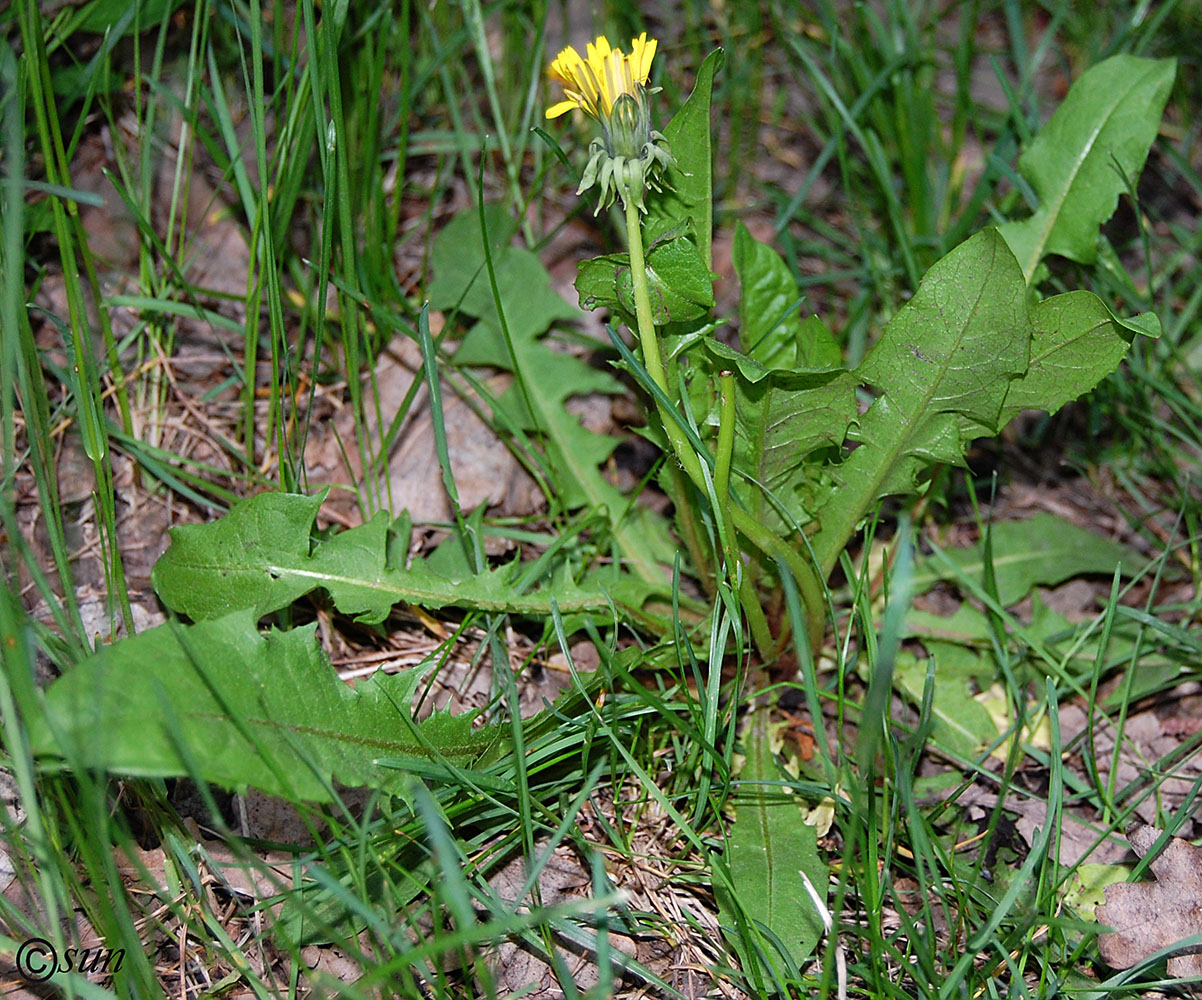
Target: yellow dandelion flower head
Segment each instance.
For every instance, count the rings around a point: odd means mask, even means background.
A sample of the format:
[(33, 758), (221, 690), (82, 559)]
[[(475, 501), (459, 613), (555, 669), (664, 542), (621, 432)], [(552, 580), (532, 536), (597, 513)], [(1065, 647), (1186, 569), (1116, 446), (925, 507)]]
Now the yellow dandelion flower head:
[(552, 120), (577, 107), (596, 120), (603, 121), (608, 119), (616, 102), (625, 95), (638, 100), (649, 78), (651, 63), (657, 48), (657, 40), (648, 40), (645, 32), (631, 42), (630, 55), (611, 47), (606, 37), (601, 36), (587, 46), (585, 59), (571, 46), (564, 48), (550, 66), (549, 75), (563, 84), (565, 99), (549, 107), (545, 116)]

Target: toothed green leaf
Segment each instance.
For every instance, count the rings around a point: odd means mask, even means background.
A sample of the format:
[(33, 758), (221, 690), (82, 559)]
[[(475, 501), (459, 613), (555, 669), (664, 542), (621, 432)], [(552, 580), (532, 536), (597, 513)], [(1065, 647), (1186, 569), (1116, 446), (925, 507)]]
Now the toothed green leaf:
[[(51, 685), (45, 695), (45, 715), (32, 722), (30, 736), (34, 750), (48, 767), (57, 759), (117, 774), (161, 777), (190, 775), (231, 789), (251, 786), (294, 800), (328, 800), (330, 780), (398, 793), (403, 789), (406, 762), (428, 775), (441, 757), (459, 767), (469, 767), (498, 740), (501, 730), (472, 728), (473, 714), (454, 716), (440, 712), (419, 724), (409, 712), (422, 671), (380, 672), (352, 688), (339, 679), (315, 639), (315, 625), (259, 634), (253, 611), (243, 611), (190, 626), (171, 622), (100, 650)], [(374, 763), (389, 758), (389, 768)]]
[(171, 545), (155, 566), (151, 580), (166, 606), (195, 620), (216, 618), (239, 609), (250, 608), (256, 618), (284, 608), (315, 589), (325, 589), (338, 610), (370, 624), (382, 621), (398, 603), (430, 609), (452, 606), (495, 612), (549, 615), (553, 595), (564, 614), (579, 612), (611, 613), (613, 603), (600, 578), (589, 590), (557, 576), (543, 581), (547, 586), (539, 590), (527, 589), (535, 582), (522, 579), (530, 567), (517, 563), (456, 579), (436, 574), (419, 559), (406, 567), (386, 564), (388, 516), (380, 512), (367, 524), (334, 535), (326, 541), (310, 539), (322, 497), (267, 493), (239, 501), (221, 521), (171, 528)]
[(1087, 265), (1096, 259), (1099, 227), (1113, 215), (1119, 195), (1126, 192), (1139, 176), (1154, 138), (1175, 76), (1175, 59), (1152, 60), (1123, 54), (1109, 58), (1086, 71), (1070, 88), (1068, 95), (1020, 159), (1019, 170), (1030, 182), (1041, 202), (1029, 219), (1004, 224), (1000, 229), (1020, 263), (1026, 280), (1030, 280), (1040, 260), (1048, 254), (1058, 254)]

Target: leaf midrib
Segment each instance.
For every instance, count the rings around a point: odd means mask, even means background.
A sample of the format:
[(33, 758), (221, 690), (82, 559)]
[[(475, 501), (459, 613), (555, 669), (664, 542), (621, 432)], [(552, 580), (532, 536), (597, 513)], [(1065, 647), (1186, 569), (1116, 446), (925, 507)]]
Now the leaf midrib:
[[(874, 471), (865, 479), (869, 487), (854, 499), (854, 516), (850, 520), (851, 525), (857, 523), (898, 461), (910, 453), (907, 446), (924, 422), (922, 418), (929, 414), (931, 401), (946, 378), (951, 359), (962, 342), (966, 331), (970, 328), (989, 286), (983, 282), (978, 288), (971, 307), (960, 324), (954, 345), (946, 352), (947, 361), (940, 367), (938, 378), (932, 379), (921, 397), (921, 404), (907, 412), (896, 409), (898, 431), (887, 441), (883, 450), (877, 442), (864, 442), (858, 450), (868, 449), (883, 454)], [(829, 575), (845, 540), (836, 538), (825, 527), (814, 544), (815, 554), (824, 575)], [(991, 274), (996, 267), (998, 248), (995, 244), (987, 267)], [(890, 393), (886, 390), (873, 406), (879, 405), (880, 400), (888, 397)], [(832, 499), (838, 496), (837, 492), (832, 495)]]
[(1110, 122), (1118, 108), (1145, 79), (1151, 67), (1148, 68), (1124, 91), (1117, 96), (1107, 110), (1104, 118), (1090, 136), (1081, 155), (1076, 157), (1067, 179), (1057, 197), (1042, 203), (1040, 209), (1033, 218), (1045, 211), (1046, 224), (1039, 233), (1038, 239), (1032, 249), (1032, 258), (1022, 265), (1024, 278), (1029, 282), (1059, 217), (1060, 210), (1067, 199), (1084, 164), (1094, 149), (1098, 138)]
[[(512, 595), (501, 600), (484, 598), (470, 593), (471, 581), (446, 581), (446, 589), (433, 586), (396, 585), (387, 581), (367, 579), (271, 561), (248, 567), (232, 567), (227, 564), (189, 561), (187, 568), (198, 573), (216, 576), (245, 575), (260, 580), (265, 573), (271, 575), (274, 581), (293, 579), (313, 582), (313, 587), (341, 584), (371, 591), (390, 598), (393, 604), (404, 603), (422, 606), (469, 606), (488, 611), (502, 611), (509, 609), (550, 612), (550, 595)], [(562, 593), (554, 595), (560, 611), (583, 612), (605, 611), (610, 607), (603, 597), (592, 598), (587, 595), (573, 597)], [(470, 588), (466, 594), (453, 591)]]

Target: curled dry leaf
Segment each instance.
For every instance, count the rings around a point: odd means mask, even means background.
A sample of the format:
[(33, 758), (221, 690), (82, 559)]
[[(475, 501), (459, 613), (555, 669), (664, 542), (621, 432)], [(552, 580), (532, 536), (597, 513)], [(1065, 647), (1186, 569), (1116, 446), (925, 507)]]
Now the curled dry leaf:
[[(1129, 968), (1161, 949), (1202, 933), (1202, 849), (1177, 838), (1171, 838), (1161, 854), (1149, 864), (1156, 881), (1112, 884), (1104, 889), (1106, 902), (1095, 910), (1099, 923), (1114, 928), (1097, 939), (1103, 961), (1117, 969)], [(1202, 946), (1194, 946), (1169, 959), (1167, 969), (1169, 976), (1176, 978), (1202, 978)], [(1125, 834), (1133, 849), (1141, 858), (1149, 852), (1161, 835), (1161, 830), (1142, 824), (1133, 824)]]

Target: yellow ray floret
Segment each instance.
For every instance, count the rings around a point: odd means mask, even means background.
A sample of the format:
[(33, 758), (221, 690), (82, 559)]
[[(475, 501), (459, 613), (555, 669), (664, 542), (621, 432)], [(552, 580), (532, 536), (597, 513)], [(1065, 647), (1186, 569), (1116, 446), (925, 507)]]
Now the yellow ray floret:
[(651, 63), (657, 47), (657, 40), (648, 40), (645, 32), (631, 42), (631, 52), (628, 56), (620, 49), (613, 49), (603, 35), (587, 45), (586, 58), (582, 58), (574, 47), (568, 46), (561, 51), (550, 67), (549, 75), (563, 84), (565, 99), (549, 107), (545, 116), (551, 120), (577, 107), (596, 120), (608, 118), (616, 101), (625, 94), (637, 99), (639, 89), (645, 86), (649, 78)]

